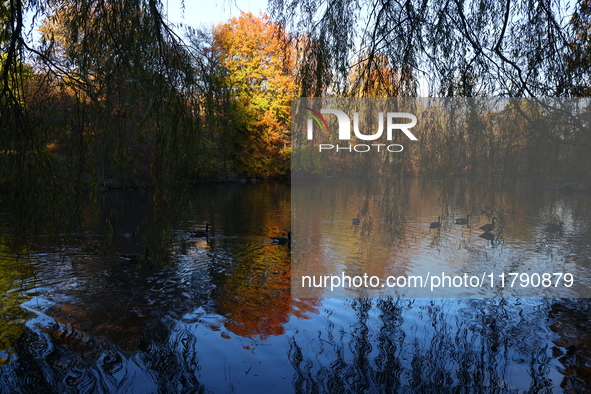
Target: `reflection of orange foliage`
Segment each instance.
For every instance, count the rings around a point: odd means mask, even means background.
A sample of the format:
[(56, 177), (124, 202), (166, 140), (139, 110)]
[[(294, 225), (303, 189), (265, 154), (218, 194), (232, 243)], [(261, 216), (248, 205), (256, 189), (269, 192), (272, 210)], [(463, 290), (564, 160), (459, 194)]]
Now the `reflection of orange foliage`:
[[(123, 317), (117, 313), (113, 314), (106, 311), (105, 312), (87, 310), (79, 306), (61, 303), (53, 306), (46, 311), (47, 315), (53, 317), (57, 322), (67, 327), (65, 331), (61, 329), (46, 328), (47, 333), (57, 341), (67, 340), (69, 346), (76, 347), (81, 351), (90, 350), (84, 348), (87, 346), (94, 347), (94, 338), (101, 337), (107, 337), (124, 351), (134, 351), (137, 341), (138, 334), (142, 331), (144, 325), (143, 320), (134, 315)], [(76, 340), (69, 340), (67, 338), (76, 338)]]
[(226, 328), (238, 335), (246, 337), (253, 337), (258, 336), (262, 339), (275, 335), (283, 335), (285, 325), (291, 317), (306, 318), (306, 312), (313, 312), (320, 301), (313, 299), (299, 300), (291, 298), (291, 270), (287, 246), (281, 245), (273, 245), (269, 243), (263, 246), (260, 254), (249, 256), (248, 260), (239, 261), (226, 281), (223, 293), (218, 300), (219, 313), (228, 319), (225, 324)]

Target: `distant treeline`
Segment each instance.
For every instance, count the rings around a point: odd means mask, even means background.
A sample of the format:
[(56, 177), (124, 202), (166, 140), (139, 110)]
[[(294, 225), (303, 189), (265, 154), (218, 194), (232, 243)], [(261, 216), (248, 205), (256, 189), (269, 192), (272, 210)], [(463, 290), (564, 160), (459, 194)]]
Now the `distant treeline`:
[[(415, 176), (444, 179), (450, 176), (495, 177), (501, 176), (508, 180), (518, 176), (538, 179), (548, 184), (566, 179), (570, 181), (587, 182), (591, 169), (591, 162), (587, 158), (591, 134), (588, 127), (591, 116), (590, 99), (572, 98), (513, 99), (505, 98), (459, 98), (348, 98), (298, 99), (294, 109), (294, 132), (292, 163), (292, 174), (297, 177), (340, 176), (366, 177), (371, 176)], [(338, 108), (349, 117), (351, 138), (343, 140), (339, 138), (340, 122), (331, 112), (323, 114), (328, 127), (312, 126), (313, 138), (309, 140), (307, 119), (311, 118), (310, 107), (321, 108)], [(406, 136), (401, 128), (391, 129), (392, 120), (387, 117), (394, 112), (416, 116), (417, 121)], [(410, 124), (411, 119), (397, 119), (400, 124)]]

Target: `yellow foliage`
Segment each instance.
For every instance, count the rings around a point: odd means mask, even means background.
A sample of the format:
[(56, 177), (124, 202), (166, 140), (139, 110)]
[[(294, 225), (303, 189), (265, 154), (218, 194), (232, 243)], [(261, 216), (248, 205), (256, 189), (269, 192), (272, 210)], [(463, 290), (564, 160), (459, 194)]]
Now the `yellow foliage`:
[(286, 156), (282, 153), (290, 144), (290, 130), (289, 117), (292, 97), (296, 95), (295, 69), (295, 52), (284, 29), (264, 14), (257, 17), (250, 13), (243, 14), (215, 27), (213, 34), (221, 64), (228, 70), (228, 82), (237, 108), (239, 123), (237, 141), (240, 150), (239, 161), (246, 172), (251, 176), (264, 177), (282, 174), (285, 170)]

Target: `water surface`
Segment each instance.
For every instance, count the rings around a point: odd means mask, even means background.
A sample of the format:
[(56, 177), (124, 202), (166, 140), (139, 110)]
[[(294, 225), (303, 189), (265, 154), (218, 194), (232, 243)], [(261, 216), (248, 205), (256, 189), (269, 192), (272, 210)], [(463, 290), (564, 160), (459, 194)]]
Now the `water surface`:
[[(583, 270), (589, 263), (589, 196), (547, 190), (527, 193), (533, 185), (497, 191), (494, 198), (472, 186), (447, 185), (451, 190), (410, 180), (398, 184), (396, 197), (351, 192), (345, 209), (330, 204), (341, 192), (326, 188), (309, 199), (329, 199), (327, 207), (319, 202), (306, 234), (297, 229), (293, 247), (273, 244), (269, 237), (286, 234), (291, 228), (289, 186), (278, 183), (196, 186), (186, 199), (170, 200), (166, 217), (153, 207), (149, 191), (108, 192), (83, 231), (69, 235), (59, 244), (43, 234), (32, 243), (25, 261), (2, 249), (0, 381), (1, 392), (210, 392), (214, 393), (283, 392), (384, 392), (475, 391), (520, 392), (525, 390), (579, 392), (589, 389), (589, 303), (583, 299), (529, 299), (353, 298), (355, 292), (340, 298), (293, 298), (290, 258), (296, 243), (306, 243), (315, 264), (370, 265), (379, 275), (434, 265), (512, 264), (523, 270), (532, 259), (553, 269), (557, 263)], [(477, 228), (493, 215), (501, 217), (501, 230), (492, 241), (481, 238)], [(561, 219), (566, 227), (557, 233), (544, 231), (544, 222)], [(474, 226), (455, 226), (451, 219), (473, 213)], [(190, 237), (190, 231), (204, 229), (205, 221), (212, 224), (211, 236), (204, 238)], [(442, 216), (441, 230), (428, 229), (435, 216)], [(368, 239), (380, 237), (381, 248), (369, 247)]]

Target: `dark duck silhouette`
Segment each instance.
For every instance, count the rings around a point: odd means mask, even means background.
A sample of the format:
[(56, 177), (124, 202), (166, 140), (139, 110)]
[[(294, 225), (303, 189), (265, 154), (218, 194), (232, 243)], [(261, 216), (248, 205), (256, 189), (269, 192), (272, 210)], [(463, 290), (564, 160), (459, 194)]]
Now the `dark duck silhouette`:
[(471, 221), (470, 220), (471, 215), (467, 215), (466, 219), (462, 218), (455, 219), (455, 224), (467, 224)]
[(441, 226), (440, 215), (438, 218), (438, 221), (431, 222), (430, 224), (430, 228), (440, 228)]
[(123, 237), (130, 239), (133, 239), (131, 240), (136, 241), (136, 232), (134, 231), (131, 233), (122, 233)]
[(288, 232), (288, 238), (279, 236), (275, 237), (271, 237), (271, 240), (273, 240), (273, 243), (278, 244), (291, 244), (291, 232), (292, 231)]
[(494, 242), (495, 238), (495, 235), (489, 232), (482, 233), (484, 234), (479, 235), (479, 237), (484, 239), (488, 241)]
[(206, 226), (205, 230), (201, 230), (191, 231), (190, 234), (191, 237), (196, 238), (209, 237), (209, 231), (210, 223), (208, 222), (206, 222)]
[(486, 232), (490, 232), (494, 230), (497, 218), (498, 217), (493, 217), (492, 222), (493, 223), (486, 224), (480, 227), (480, 229)]

